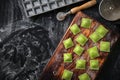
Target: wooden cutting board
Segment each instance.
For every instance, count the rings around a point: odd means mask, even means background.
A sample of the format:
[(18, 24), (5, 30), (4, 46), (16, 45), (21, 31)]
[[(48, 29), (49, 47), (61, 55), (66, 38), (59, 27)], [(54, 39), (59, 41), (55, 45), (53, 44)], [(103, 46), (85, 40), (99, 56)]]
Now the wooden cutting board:
[[(66, 39), (70, 37), (71, 37), (74, 43), (75, 44), (76, 44), (75, 41), (76, 36), (80, 34), (75, 35), (74, 36), (70, 30), (70, 27), (69, 27), (66, 32), (62, 39), (61, 40), (59, 44), (54, 52), (54, 53), (50, 60), (44, 69), (40, 78), (40, 80), (63, 80), (61, 79), (64, 69), (67, 69), (73, 72), (74, 73), (71, 80), (78, 80), (78, 76), (81, 74), (86, 72), (87, 73), (90, 75), (91, 80), (95, 80), (95, 79), (97, 75), (101, 69), (103, 64), (107, 57), (110, 53), (100, 52), (99, 51), (100, 57), (96, 58), (99, 60), (100, 65), (100, 69), (98, 71), (94, 71), (89, 69), (89, 63), (87, 63), (87, 66), (85, 70), (77, 70), (75, 69), (75, 65), (76, 59), (81, 59), (79, 58), (84, 57), (84, 59), (85, 59), (89, 62), (90, 59), (87, 52), (87, 48), (81, 56), (79, 56), (73, 53), (73, 48), (76, 46), (74, 46), (71, 48), (66, 50), (64, 47), (63, 42)], [(85, 19), (86, 17), (91, 19), (93, 20), (90, 29), (82, 29), (84, 28), (80, 27), (81, 30), (81, 33), (85, 35), (85, 36), (89, 38), (89, 36), (92, 32), (93, 33), (100, 23), (84, 14), (85, 13), (79, 12), (78, 12), (74, 18), (71, 24), (69, 25), (71, 26), (76, 23), (76, 24), (80, 26), (80, 24), (81, 20), (84, 16)], [(113, 31), (112, 31), (108, 29), (109, 31), (107, 35), (102, 39), (98, 42), (97, 43), (93, 43), (90, 39), (87, 43), (88, 44), (84, 46), (88, 48), (89, 48), (93, 46), (93, 45), (97, 45), (95, 46), (99, 47), (100, 41), (102, 40), (109, 41), (111, 44), (111, 48), (112, 46), (117, 40), (119, 36), (118, 34), (114, 34), (113, 36)], [(64, 63), (63, 60), (63, 54), (65, 53), (68, 52), (72, 53), (73, 59), (72, 63)]]

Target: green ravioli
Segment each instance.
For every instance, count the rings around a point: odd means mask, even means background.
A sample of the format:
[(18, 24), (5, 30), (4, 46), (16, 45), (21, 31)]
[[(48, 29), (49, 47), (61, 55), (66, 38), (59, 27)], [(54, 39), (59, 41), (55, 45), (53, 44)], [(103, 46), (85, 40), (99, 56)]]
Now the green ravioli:
[(80, 74), (82, 75), (78, 76), (79, 80), (91, 80), (88, 74), (87, 73), (83, 73), (85, 74)]
[(80, 56), (83, 52), (84, 50), (84, 48), (80, 47), (82, 46), (76, 45), (73, 51), (75, 53)]
[(64, 62), (72, 62), (72, 54), (70, 53), (64, 53), (63, 58), (64, 58)]
[(73, 24), (70, 28), (71, 32), (75, 35), (79, 33), (80, 31), (80, 29), (77, 24)]
[(102, 37), (103, 37), (107, 34), (108, 30), (102, 25), (99, 25), (97, 29), (96, 30), (97, 33)]
[(90, 28), (92, 21), (91, 19), (87, 18), (82, 18), (81, 25), (81, 27), (86, 28)]
[(65, 48), (67, 49), (72, 47), (73, 45), (74, 47), (74, 44), (71, 38), (69, 38), (63, 41), (63, 43)]
[(98, 33), (94, 32), (89, 36), (91, 40), (95, 43), (101, 39), (102, 38)]
[(71, 80), (73, 73), (73, 72), (65, 69), (63, 73), (62, 78), (64, 80)]
[(110, 42), (105, 41), (101, 41), (100, 44), (100, 51), (106, 52), (110, 52)]
[(86, 67), (86, 60), (77, 60), (76, 63), (76, 69), (85, 69)]
[(95, 47), (89, 48), (87, 51), (91, 59), (93, 59), (100, 56), (98, 52), (98, 50), (96, 46)]
[(97, 60), (90, 60), (90, 69), (93, 70), (99, 70), (99, 61)]
[(88, 41), (87, 37), (82, 34), (80, 34), (76, 39), (77, 42), (82, 46), (84, 46), (87, 41)]

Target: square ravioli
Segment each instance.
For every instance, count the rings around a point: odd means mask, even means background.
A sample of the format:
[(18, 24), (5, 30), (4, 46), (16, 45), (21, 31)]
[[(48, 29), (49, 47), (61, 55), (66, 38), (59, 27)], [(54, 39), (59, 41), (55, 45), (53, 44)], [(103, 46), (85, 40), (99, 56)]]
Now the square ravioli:
[(72, 54), (70, 53), (64, 53), (63, 58), (64, 58), (64, 62), (72, 62)]
[(63, 43), (65, 48), (67, 49), (72, 47), (73, 45), (74, 47), (74, 44), (71, 38), (69, 38), (63, 41)]
[(86, 73), (84, 73), (78, 76), (79, 80), (91, 80), (89, 75)]
[(77, 35), (76, 41), (82, 46), (84, 46), (88, 40), (88, 39), (85, 35), (81, 34), (78, 36)]
[(63, 73), (62, 78), (64, 80), (71, 80), (73, 73), (73, 72), (65, 69)]
[(91, 59), (95, 59), (95, 58), (100, 56), (98, 50), (99, 49), (95, 46), (96, 47), (89, 48), (87, 51)]
[(97, 60), (90, 60), (90, 69), (93, 70), (99, 70), (99, 61)]
[(96, 43), (102, 38), (98, 33), (94, 32), (89, 36), (91, 40), (95, 43)]
[(75, 53), (80, 56), (83, 52), (84, 50), (84, 48), (80, 47), (82, 46), (76, 45), (73, 51)]
[(81, 23), (81, 27), (86, 28), (90, 28), (91, 24), (92, 24), (92, 20), (89, 18), (82, 18)]
[(106, 52), (110, 52), (110, 42), (106, 41), (101, 41), (100, 44), (100, 51)]
[(80, 31), (80, 29), (77, 24), (73, 24), (70, 28), (71, 32), (75, 35), (79, 33)]
[(76, 69), (85, 69), (86, 67), (86, 60), (85, 60), (79, 59), (81, 60), (77, 60), (76, 63)]
[(108, 32), (108, 31), (103, 25), (99, 25), (95, 32), (96, 32), (103, 38)]

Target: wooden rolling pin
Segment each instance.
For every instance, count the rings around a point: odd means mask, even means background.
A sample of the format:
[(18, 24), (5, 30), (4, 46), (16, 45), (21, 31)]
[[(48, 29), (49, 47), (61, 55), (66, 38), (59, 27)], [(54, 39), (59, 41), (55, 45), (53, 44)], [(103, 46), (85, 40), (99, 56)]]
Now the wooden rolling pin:
[(92, 0), (80, 6), (76, 7), (75, 7), (70, 10), (71, 14), (73, 14), (79, 11), (93, 6), (97, 3), (96, 0)]

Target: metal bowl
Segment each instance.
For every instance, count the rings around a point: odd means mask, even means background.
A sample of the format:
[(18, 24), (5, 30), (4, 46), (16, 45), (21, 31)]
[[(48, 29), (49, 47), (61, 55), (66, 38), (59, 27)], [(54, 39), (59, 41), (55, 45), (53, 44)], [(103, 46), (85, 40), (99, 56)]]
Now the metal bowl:
[(101, 16), (105, 19), (110, 21), (114, 21), (120, 19), (120, 0), (102, 0), (99, 6), (99, 11)]

